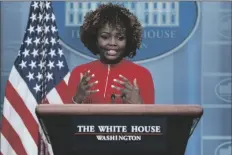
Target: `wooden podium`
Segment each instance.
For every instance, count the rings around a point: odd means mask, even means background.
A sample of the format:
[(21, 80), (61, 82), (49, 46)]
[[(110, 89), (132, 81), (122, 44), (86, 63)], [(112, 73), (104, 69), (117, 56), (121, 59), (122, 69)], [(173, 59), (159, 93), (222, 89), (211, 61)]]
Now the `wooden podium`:
[(203, 109), (197, 105), (158, 105), (112, 104), (76, 104), (54, 105), (56, 104), (44, 105), (37, 105), (36, 111), (37, 115), (48, 140), (51, 144), (55, 155), (125, 155), (132, 154), (157, 155), (184, 155), (188, 140), (201, 117), (203, 113)]

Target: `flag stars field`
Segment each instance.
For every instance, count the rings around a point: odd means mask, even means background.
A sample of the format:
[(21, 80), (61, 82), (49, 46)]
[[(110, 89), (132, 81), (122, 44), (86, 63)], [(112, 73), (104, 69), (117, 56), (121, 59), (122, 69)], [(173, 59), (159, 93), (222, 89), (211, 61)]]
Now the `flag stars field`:
[(48, 149), (50, 145), (46, 141), (46, 139), (43, 133), (39, 132), (41, 128), (35, 112), (36, 105), (46, 102), (48, 104), (56, 103), (57, 104), (63, 104), (67, 99), (66, 92), (67, 94), (67, 82), (70, 74), (61, 45), (59, 43), (58, 29), (56, 25), (55, 16), (50, 2), (40, 2), (31, 2), (30, 11), (27, 25), (23, 40), (8, 79), (6, 87), (3, 107), (2, 128), (1, 134), (0, 155), (9, 155), (9, 152), (20, 155), (36, 155), (40, 154), (47, 155), (52, 155), (52, 152)]

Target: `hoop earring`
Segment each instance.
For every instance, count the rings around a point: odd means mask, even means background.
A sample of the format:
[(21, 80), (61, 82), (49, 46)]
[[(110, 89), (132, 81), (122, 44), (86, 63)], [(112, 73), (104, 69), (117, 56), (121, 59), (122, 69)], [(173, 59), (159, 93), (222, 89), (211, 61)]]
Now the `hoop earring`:
[(134, 56), (134, 52), (130, 52), (128, 56), (130, 58), (132, 58)]

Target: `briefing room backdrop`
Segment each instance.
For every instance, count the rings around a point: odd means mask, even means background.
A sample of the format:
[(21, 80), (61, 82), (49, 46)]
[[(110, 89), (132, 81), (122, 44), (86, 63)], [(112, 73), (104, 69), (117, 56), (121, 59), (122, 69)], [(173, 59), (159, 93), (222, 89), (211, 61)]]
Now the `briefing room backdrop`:
[[(204, 115), (189, 141), (186, 155), (231, 155), (231, 87), (231, 37), (232, 2), (124, 2), (120, 4), (128, 8), (136, 14), (144, 27), (142, 48), (138, 51), (138, 55), (133, 60), (133, 61), (149, 69), (152, 74), (155, 85), (156, 104), (200, 104), (204, 109)], [(79, 27), (86, 12), (99, 6), (99, 2), (53, 2), (53, 7), (64, 53), (70, 70), (76, 66), (91, 61), (95, 59), (80, 42), (78, 34)], [(18, 52), (22, 41), (27, 23), (30, 2), (1, 2), (1, 40), (0, 44), (1, 48), (1, 101), (0, 105), (2, 105), (4, 96), (4, 90), (8, 76)]]

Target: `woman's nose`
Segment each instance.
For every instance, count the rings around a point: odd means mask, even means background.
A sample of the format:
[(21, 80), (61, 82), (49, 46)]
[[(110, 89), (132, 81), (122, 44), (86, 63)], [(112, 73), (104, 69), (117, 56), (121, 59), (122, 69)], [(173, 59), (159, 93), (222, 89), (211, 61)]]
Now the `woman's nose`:
[(113, 37), (111, 37), (109, 43), (111, 45), (116, 45), (116, 39)]

